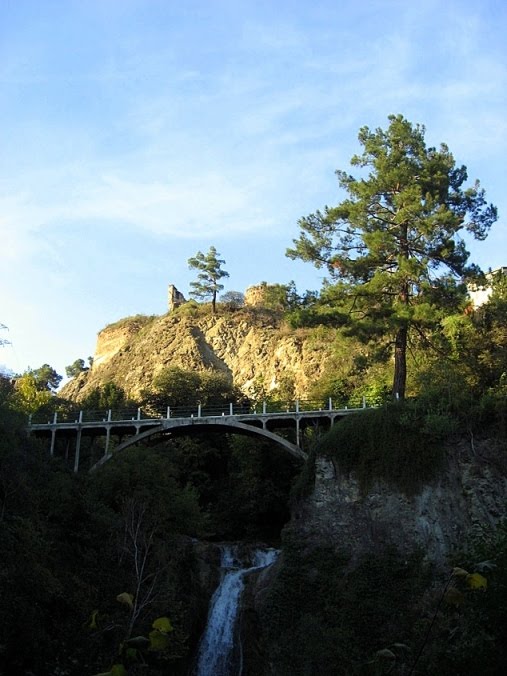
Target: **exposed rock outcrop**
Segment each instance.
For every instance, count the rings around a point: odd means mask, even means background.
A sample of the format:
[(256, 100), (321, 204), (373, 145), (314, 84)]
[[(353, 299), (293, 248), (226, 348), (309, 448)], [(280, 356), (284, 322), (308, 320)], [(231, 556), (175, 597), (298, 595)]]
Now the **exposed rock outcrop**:
[(506, 516), (507, 498), (507, 456), (505, 448), (490, 440), (475, 443), (474, 450), (465, 440), (447, 449), (446, 467), (433, 482), (425, 485), (416, 495), (408, 496), (379, 480), (368, 492), (363, 492), (354, 474), (343, 474), (332, 460), (319, 456), (316, 461), (314, 491), (297, 506), (290, 528), (299, 538), (312, 542), (326, 542), (348, 551), (352, 559), (366, 552), (372, 553), (392, 544), (402, 551), (410, 552), (416, 548), (422, 548), (428, 560), (442, 566), (450, 552), (464, 546), (468, 538), (498, 524)]
[(292, 388), (295, 397), (305, 398), (313, 385), (323, 372), (332, 353), (332, 333), (321, 336), (318, 340), (307, 332), (287, 330), (276, 314), (248, 309), (216, 316), (200, 313), (185, 312), (181, 310), (159, 317), (136, 317), (123, 320), (105, 328), (99, 334), (92, 368), (81, 378), (70, 382), (62, 392), (63, 396), (78, 400), (84, 397), (94, 388), (110, 380), (123, 388), (130, 397), (136, 397), (143, 389), (150, 389), (154, 378), (164, 367), (175, 366), (196, 371), (215, 370), (226, 374), (231, 381), (247, 395), (275, 390), (283, 384)]

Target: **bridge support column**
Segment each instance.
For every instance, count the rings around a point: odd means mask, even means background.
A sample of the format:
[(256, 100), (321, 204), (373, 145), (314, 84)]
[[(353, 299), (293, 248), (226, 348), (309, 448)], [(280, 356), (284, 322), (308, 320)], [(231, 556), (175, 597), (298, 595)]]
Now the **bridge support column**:
[(83, 413), (84, 412), (80, 411), (79, 416), (79, 424), (77, 432), (76, 443), (74, 463), (74, 472), (77, 473), (79, 468), (80, 452), (80, 448), (82, 432), (81, 423), (82, 423)]
[[(105, 445), (104, 456), (108, 455), (110, 439), (111, 429), (111, 428), (110, 424), (106, 425), (106, 441)], [(112, 411), (113, 410), (109, 409), (107, 415), (107, 422), (111, 424), (112, 416)]]
[(104, 456), (107, 456), (109, 451), (110, 435), (111, 431), (110, 426), (107, 426), (106, 431), (106, 441), (105, 445)]
[[(50, 457), (51, 455), (51, 458), (54, 454), (54, 452), (56, 433), (56, 426), (51, 432)], [(57, 412), (54, 413), (53, 424), (56, 425), (57, 423)]]

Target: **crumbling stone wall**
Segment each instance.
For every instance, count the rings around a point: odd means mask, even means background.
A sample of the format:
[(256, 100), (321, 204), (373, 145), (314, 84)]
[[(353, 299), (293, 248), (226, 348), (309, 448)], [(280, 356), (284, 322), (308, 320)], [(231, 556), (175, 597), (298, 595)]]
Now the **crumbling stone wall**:
[(168, 287), (168, 308), (169, 312), (170, 312), (181, 305), (186, 302), (184, 295), (177, 289), (175, 285), (171, 284)]

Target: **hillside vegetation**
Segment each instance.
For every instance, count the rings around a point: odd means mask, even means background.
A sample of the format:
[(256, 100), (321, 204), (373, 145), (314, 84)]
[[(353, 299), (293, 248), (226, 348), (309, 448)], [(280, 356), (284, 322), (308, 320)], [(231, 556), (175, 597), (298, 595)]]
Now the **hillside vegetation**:
[[(165, 402), (162, 384), (174, 369), (218, 380), (225, 396), (259, 401), (266, 398), (280, 400), (309, 399), (325, 402), (330, 396), (336, 405), (358, 406), (365, 399), (369, 406), (389, 401), (394, 364), (390, 355), (390, 342), (377, 334), (356, 335), (336, 310), (331, 287), (317, 296), (296, 302), (287, 294), (278, 307), (230, 308), (226, 305), (218, 305), (218, 314), (212, 316), (207, 305), (186, 304), (163, 316), (126, 318), (104, 328), (99, 334), (92, 367), (79, 373), (60, 393), (61, 397), (79, 402), (100, 398), (97, 393), (111, 388), (124, 399), (142, 405), (156, 394), (162, 405), (177, 405), (169, 396)], [(471, 407), (476, 415), (485, 416), (500, 403), (506, 388), (507, 358), (506, 293), (501, 279), (489, 303), (473, 311), (463, 289), (457, 311), (451, 312), (442, 306), (438, 320), (423, 332), (415, 334), (409, 343), (407, 397), (414, 398), (438, 415), (462, 415)]]

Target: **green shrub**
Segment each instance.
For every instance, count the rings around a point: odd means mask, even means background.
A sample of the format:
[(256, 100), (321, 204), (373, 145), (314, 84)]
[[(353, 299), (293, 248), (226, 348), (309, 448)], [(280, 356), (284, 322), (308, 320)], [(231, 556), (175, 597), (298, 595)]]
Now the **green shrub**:
[(333, 458), (343, 471), (355, 473), (365, 490), (377, 479), (381, 479), (410, 494), (416, 491), (422, 484), (435, 476), (443, 457), (443, 452), (440, 440), (448, 421), (419, 414), (409, 402), (405, 404), (400, 402), (375, 409), (367, 409), (350, 415), (338, 423), (321, 439), (317, 452)]

